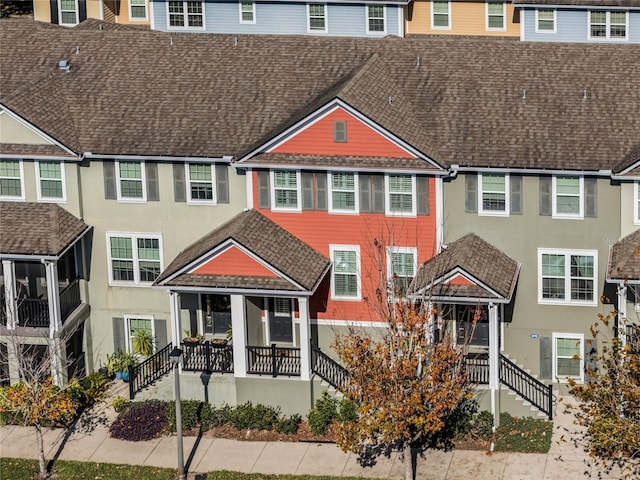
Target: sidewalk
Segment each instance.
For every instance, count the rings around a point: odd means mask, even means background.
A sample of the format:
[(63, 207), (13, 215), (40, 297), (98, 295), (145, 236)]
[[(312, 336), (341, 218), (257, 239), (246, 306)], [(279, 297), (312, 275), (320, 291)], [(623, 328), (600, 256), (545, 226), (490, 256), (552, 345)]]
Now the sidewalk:
[[(359, 466), (356, 455), (343, 452), (333, 444), (274, 442), (247, 442), (219, 439), (184, 437), (184, 458), (190, 473), (202, 473), (217, 470), (227, 470), (256, 473), (326, 475), (402, 479), (405, 466), (396, 452), (389, 458), (381, 457), (373, 467)], [(601, 476), (586, 463), (587, 455), (570, 442), (561, 442), (560, 437), (578, 428), (572, 424), (572, 418), (562, 412), (560, 407), (555, 420), (552, 446), (548, 454), (488, 453), (480, 451), (429, 452), (417, 461), (417, 478), (427, 480), (568, 480), (585, 478), (584, 471), (591, 471), (593, 478), (615, 479), (619, 476)], [(64, 442), (64, 432), (60, 429), (46, 429), (44, 440), (48, 460), (58, 455), (58, 459), (111, 463), (134, 464), (176, 468), (176, 436), (135, 443), (109, 438), (108, 425), (115, 415), (106, 401), (93, 414), (104, 421), (79, 422), (78, 428)], [(31, 428), (8, 426), (0, 428), (0, 457), (36, 458), (35, 434)]]

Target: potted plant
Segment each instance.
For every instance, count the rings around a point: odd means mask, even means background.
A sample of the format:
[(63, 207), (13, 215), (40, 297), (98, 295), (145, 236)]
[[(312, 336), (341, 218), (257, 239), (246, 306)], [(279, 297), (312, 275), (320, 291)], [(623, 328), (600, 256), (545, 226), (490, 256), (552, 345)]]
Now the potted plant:
[(133, 334), (132, 341), (133, 353), (141, 355), (146, 357), (150, 356), (153, 352), (154, 344), (154, 339), (151, 333), (147, 330), (143, 329), (139, 329)]
[(122, 380), (126, 382), (129, 381), (129, 368), (135, 367), (138, 363), (137, 357), (133, 354), (126, 352), (122, 352), (121, 361), (122, 372), (121, 376)]
[(196, 344), (201, 343), (201, 342), (203, 338), (201, 335), (196, 336), (192, 336), (191, 331), (187, 329), (185, 330), (184, 331), (185, 336), (182, 341), (186, 344)]

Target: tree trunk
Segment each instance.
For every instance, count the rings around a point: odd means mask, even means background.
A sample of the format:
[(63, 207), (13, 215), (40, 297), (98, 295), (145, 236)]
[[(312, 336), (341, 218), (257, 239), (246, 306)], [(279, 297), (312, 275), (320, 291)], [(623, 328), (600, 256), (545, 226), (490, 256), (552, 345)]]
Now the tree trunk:
[(44, 448), (42, 427), (39, 423), (34, 425), (36, 432), (38, 447), (38, 456), (40, 473), (39, 478), (43, 479), (47, 477), (46, 465)]
[(403, 447), (403, 453), (405, 466), (405, 470), (404, 479), (407, 480), (414, 480), (413, 457), (413, 451), (410, 442), (404, 442)]

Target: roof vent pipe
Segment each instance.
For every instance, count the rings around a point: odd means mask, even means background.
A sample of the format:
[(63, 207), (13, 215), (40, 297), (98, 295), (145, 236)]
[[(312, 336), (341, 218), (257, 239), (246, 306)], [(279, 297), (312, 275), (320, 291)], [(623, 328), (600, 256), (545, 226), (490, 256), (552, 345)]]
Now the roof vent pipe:
[(233, 40), (234, 42), (234, 46), (237, 46), (238, 44), (238, 38), (236, 37), (235, 36)]
[(173, 38), (174, 37), (170, 36), (170, 46), (173, 46), (174, 45)]
[(421, 64), (421, 58), (419, 55), (417, 58), (417, 66), (420, 66)]
[(524, 101), (527, 97), (527, 90), (525, 89), (522, 92), (521, 97)]
[(588, 98), (587, 90), (585, 88), (583, 91), (582, 99), (585, 100)]
[(58, 64), (58, 67), (61, 71), (68, 72), (70, 71), (71, 67), (69, 60), (60, 60)]
[(79, 46), (76, 46), (76, 49), (75, 54), (78, 55), (80, 51)]

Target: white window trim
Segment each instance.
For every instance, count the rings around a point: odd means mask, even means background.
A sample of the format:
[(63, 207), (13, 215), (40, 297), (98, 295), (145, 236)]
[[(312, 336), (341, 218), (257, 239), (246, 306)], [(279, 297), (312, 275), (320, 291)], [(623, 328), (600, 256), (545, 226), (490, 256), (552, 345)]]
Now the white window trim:
[[(215, 164), (211, 164), (200, 162), (185, 162), (185, 177), (187, 193), (187, 203), (194, 205), (217, 205), (217, 190), (216, 188), (217, 184)], [(211, 172), (212, 198), (211, 200), (192, 199), (191, 182), (189, 168), (190, 164), (202, 164), (210, 166)]]
[[(411, 212), (392, 212), (391, 207), (389, 181), (390, 174), (385, 173), (385, 214), (388, 216), (409, 217), (413, 217), (417, 216), (416, 181), (416, 177), (414, 174), (410, 174), (412, 186), (412, 208)], [(399, 175), (408, 176), (405, 174), (397, 174)]]
[[(506, 5), (506, 0), (501, 3), (503, 8), (502, 13), (503, 23), (503, 27), (499, 28), (494, 28), (489, 26), (489, 3), (499, 3), (497, 2), (491, 2), (488, 0), (486, 0), (485, 5), (485, 26), (487, 31), (506, 31), (507, 29)], [(491, 16), (496, 16), (495, 14)]]
[[(121, 181), (122, 179), (120, 175), (120, 161), (116, 160), (115, 165), (116, 173), (117, 201), (125, 203), (143, 203), (147, 202), (146, 175), (145, 161), (140, 161), (141, 174), (142, 190), (142, 198), (128, 197), (123, 197), (121, 190)], [(124, 162), (127, 163), (137, 163), (135, 162)]]
[(584, 205), (585, 201), (584, 182), (584, 176), (579, 176), (565, 175), (568, 177), (577, 177), (579, 180), (579, 213), (575, 214), (558, 213), (557, 208), (557, 176), (554, 175), (552, 178), (552, 217), (560, 219), (584, 219)]
[(62, 197), (47, 197), (43, 196), (42, 191), (41, 180), (52, 180), (50, 179), (45, 179), (41, 178), (40, 173), (39, 167), (41, 162), (39, 161), (34, 162), (36, 175), (36, 179), (37, 197), (38, 201), (43, 202), (62, 203), (66, 203), (66, 187), (65, 170), (65, 166), (64, 162), (42, 162), (45, 163), (58, 163), (60, 166), (61, 176), (60, 180), (54, 180), (56, 181), (60, 181), (62, 186)]
[[(79, 23), (79, 7), (78, 0), (74, 0), (75, 4), (75, 7), (76, 23), (70, 24), (72, 23), (62, 23), (62, 5), (60, 1), (57, 2), (58, 18), (58, 23), (59, 25), (72, 27), (78, 25)], [(68, 11), (70, 10), (65, 10)]]
[[(598, 292), (598, 250), (579, 250), (565, 249), (539, 248), (537, 261), (538, 265), (538, 304), (577, 306), (597, 306), (599, 297)], [(589, 301), (571, 300), (571, 264), (570, 259), (572, 255), (589, 256), (593, 257), (594, 268), (593, 283), (593, 300)], [(542, 256), (545, 254), (560, 255), (564, 255), (565, 259), (565, 275), (564, 279), (565, 293), (565, 298), (556, 300), (543, 298)]]
[(388, 246), (386, 250), (387, 276), (388, 281), (391, 286), (394, 274), (393, 267), (392, 254), (405, 253), (403, 254), (409, 253), (413, 255), (413, 266), (414, 276), (411, 278), (415, 278), (416, 273), (418, 268), (417, 253), (417, 247), (408, 247)]
[[(611, 37), (610, 32), (611, 26), (610, 15), (613, 10), (608, 10), (607, 11), (605, 8), (600, 9), (587, 10), (587, 35), (589, 40), (596, 41), (619, 42), (623, 42), (628, 41), (629, 37), (629, 12), (625, 10), (625, 37)], [(603, 11), (606, 10), (606, 29), (606, 33), (605, 37), (595, 37), (591, 36), (591, 15), (592, 11)], [(620, 10), (615, 10), (616, 12), (620, 12)]]
[[(358, 172), (352, 172), (330, 171), (327, 173), (328, 207), (329, 213), (344, 214), (359, 214), (359, 193)], [(341, 209), (333, 208), (333, 198), (332, 175), (335, 173), (352, 173), (354, 176), (354, 189), (355, 205), (353, 210)]]
[[(311, 2), (307, 4), (307, 32), (310, 33), (322, 34), (323, 33), (328, 33), (328, 8), (326, 3), (319, 3)], [(324, 9), (324, 30), (314, 29), (311, 28), (311, 24), (310, 7), (312, 5), (323, 5)]]
[(634, 191), (634, 225), (640, 225), (640, 181), (635, 181), (633, 185)]
[(478, 214), (481, 216), (493, 216), (508, 217), (510, 214), (510, 179), (509, 174), (504, 174), (505, 180), (505, 211), (485, 210), (483, 204), (482, 173), (478, 173)]
[[(552, 337), (552, 369), (554, 380), (563, 383), (568, 383), (568, 378), (571, 378), (580, 383), (584, 383), (584, 369), (585, 365), (584, 352), (584, 334), (568, 333), (559, 333), (553, 332)], [(558, 375), (557, 368), (557, 347), (556, 340), (559, 339), (574, 339), (580, 341), (579, 358), (580, 356), (580, 376), (566, 376), (562, 377)]]
[(330, 258), (333, 264), (334, 252), (339, 251), (352, 251), (356, 253), (356, 268), (357, 288), (357, 292), (356, 296), (347, 296), (337, 295), (335, 291), (335, 271), (332, 267), (331, 280), (331, 299), (353, 301), (360, 301), (362, 297), (361, 286), (361, 266), (360, 245), (347, 245), (329, 244)]
[[(25, 184), (24, 166), (22, 158), (18, 160), (20, 176), (20, 190), (21, 196), (5, 195), (0, 195), (0, 200), (17, 201), (26, 201)], [(10, 179), (14, 179), (17, 177), (1, 177), (4, 178)], [(17, 161), (12, 159), (3, 159), (9, 161)]]
[(435, 26), (434, 21), (435, 15), (434, 6), (434, 2), (435, 1), (431, 0), (430, 5), (431, 3), (431, 16), (430, 14), (431, 29), (436, 30), (452, 30), (451, 4), (451, 0), (446, 0), (448, 7), (448, 26), (444, 27), (440, 26)]
[[(255, 1), (251, 2), (244, 2), (241, 0), (239, 3), (239, 20), (240, 24), (256, 24), (256, 3)], [(242, 7), (244, 3), (251, 3), (252, 5), (252, 21), (249, 21), (243, 20), (243, 12)]]
[[(145, 13), (145, 17), (133, 17), (132, 13), (133, 9), (133, 6), (131, 0), (129, 0), (128, 5), (129, 3), (129, 20), (133, 22), (137, 22), (148, 21), (149, 17), (149, 9), (148, 0), (144, 0)], [(134, 5), (137, 7), (143, 6), (141, 5)]]
[[(545, 8), (536, 8), (535, 13), (535, 32), (545, 34), (553, 34), (557, 33), (557, 9)], [(552, 11), (553, 13), (553, 29), (549, 30), (539, 29), (539, 10)]]
[[(365, 4), (365, 18), (366, 24), (365, 26), (366, 30), (366, 34), (371, 35), (386, 35), (387, 31), (387, 7), (383, 5), (375, 4)], [(369, 21), (370, 20), (369, 13), (369, 6), (383, 6), (383, 23), (384, 27), (382, 31), (374, 31), (370, 30)]]
[(270, 172), (270, 191), (271, 209), (272, 211), (293, 212), (302, 212), (301, 181), (301, 172), (295, 169), (296, 179), (297, 208), (285, 207), (277, 207), (276, 204), (275, 191), (276, 193), (275, 178), (275, 171), (292, 171), (294, 170), (282, 169), (271, 169)]
[[(203, 0), (174, 0), (177, 1), (182, 1), (184, 9), (183, 15), (184, 21), (184, 26), (180, 27), (170, 25), (169, 0), (167, 0), (165, 8), (166, 16), (166, 24), (167, 30), (174, 31), (201, 31), (206, 30), (206, 2)], [(202, 5), (202, 13), (203, 25), (200, 27), (192, 27), (188, 26), (188, 20), (187, 5), (188, 1), (199, 1)]]
[(154, 341), (154, 351), (156, 346), (155, 325), (154, 316), (144, 315), (125, 314), (124, 317), (125, 341), (125, 345), (128, 353), (134, 354), (132, 342), (133, 342), (133, 338), (131, 334), (131, 329), (130, 320), (150, 320), (151, 326), (151, 330)]
[[(158, 239), (160, 272), (164, 271), (163, 252), (163, 245), (162, 234), (158, 233), (122, 232), (115, 232), (111, 231), (106, 233), (107, 261), (109, 286), (125, 286), (130, 287), (134, 286), (141, 287), (146, 287), (151, 286), (153, 282), (142, 282), (140, 279), (139, 261), (137, 247), (137, 239), (141, 238), (148, 239)], [(132, 239), (132, 245), (134, 273), (134, 281), (113, 280), (113, 276), (110, 239), (113, 237), (123, 237)]]

